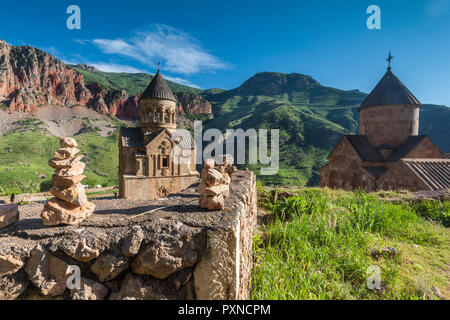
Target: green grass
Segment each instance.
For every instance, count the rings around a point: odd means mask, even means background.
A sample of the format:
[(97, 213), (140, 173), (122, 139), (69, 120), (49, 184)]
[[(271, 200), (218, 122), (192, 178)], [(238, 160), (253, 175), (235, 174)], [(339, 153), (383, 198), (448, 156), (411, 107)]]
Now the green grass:
[[(447, 296), (450, 292), (450, 282), (448, 278), (450, 255), (450, 231), (441, 225), (439, 216), (436, 221), (423, 218), (430, 206), (418, 207), (405, 203), (384, 202), (375, 194), (354, 193), (324, 189), (303, 189), (295, 196), (272, 202), (263, 196), (263, 206), (275, 216), (270, 223), (262, 227), (261, 233), (255, 238), (255, 265), (252, 278), (252, 299), (421, 299), (432, 298), (431, 287), (436, 286)], [(371, 265), (380, 266), (383, 293), (367, 289), (366, 284), (368, 276), (366, 272)], [(375, 247), (391, 246), (399, 250), (399, 255), (393, 258), (386, 257), (376, 261), (371, 255), (371, 250)], [(433, 206), (449, 209), (449, 202), (444, 202)]]
[[(26, 131), (11, 133), (1, 137), (0, 142), (0, 195), (18, 194), (23, 193), (48, 191), (51, 184), (50, 182), (54, 169), (48, 166), (48, 160), (53, 157), (53, 153), (59, 148), (59, 138), (50, 135), (45, 132), (36, 132)], [(117, 186), (118, 162), (118, 133), (116, 129), (113, 134), (105, 138), (94, 132), (83, 133), (75, 136), (81, 153), (86, 156), (83, 160), (86, 164), (84, 184), (91, 186), (101, 185), (106, 186)]]

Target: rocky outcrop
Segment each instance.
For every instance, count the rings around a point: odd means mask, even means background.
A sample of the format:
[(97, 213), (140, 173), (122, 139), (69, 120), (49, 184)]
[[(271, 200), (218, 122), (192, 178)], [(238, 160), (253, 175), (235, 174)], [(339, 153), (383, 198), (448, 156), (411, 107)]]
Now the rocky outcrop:
[(4, 41), (0, 40), (0, 102), (6, 101), (11, 111), (19, 111), (26, 112), (31, 111), (37, 107), (43, 105), (58, 105), (69, 106), (79, 104), (87, 105), (92, 98), (85, 86), (83, 76), (69, 68), (63, 63), (52, 56), (38, 49), (27, 46), (19, 47), (11, 46)]
[(249, 279), (252, 266), (252, 251), (253, 237), (256, 227), (256, 180), (253, 172), (239, 171), (232, 176), (229, 196), (225, 199), (226, 210), (214, 212), (200, 209), (193, 204), (199, 200), (194, 186), (172, 197), (153, 201), (135, 201), (124, 199), (104, 199), (94, 200), (98, 211), (77, 226), (46, 227), (38, 218), (43, 205), (37, 204), (20, 206), (20, 220), (2, 230), (0, 234), (0, 299), (55, 300), (67, 299), (80, 300), (213, 299), (247, 299), (249, 295)]
[(178, 114), (190, 114), (188, 113), (197, 114), (212, 114), (212, 107), (211, 103), (202, 97), (196, 94), (190, 93), (177, 93), (176, 96), (178, 100), (177, 109)]
[[(130, 96), (123, 90), (111, 88), (104, 88), (95, 82), (85, 86), (83, 74), (66, 65), (54, 57), (41, 50), (27, 46), (12, 46), (0, 39), (0, 103), (6, 104), (11, 111), (30, 112), (40, 106), (47, 105), (56, 105), (66, 106), (81, 105), (89, 107), (101, 114), (110, 114), (125, 118), (139, 118), (138, 102), (140, 95)], [(212, 113), (211, 103), (196, 94), (180, 93), (177, 96), (179, 100), (178, 109), (179, 113)], [(91, 72), (100, 72), (94, 67), (81, 64), (76, 66), (79, 69)]]

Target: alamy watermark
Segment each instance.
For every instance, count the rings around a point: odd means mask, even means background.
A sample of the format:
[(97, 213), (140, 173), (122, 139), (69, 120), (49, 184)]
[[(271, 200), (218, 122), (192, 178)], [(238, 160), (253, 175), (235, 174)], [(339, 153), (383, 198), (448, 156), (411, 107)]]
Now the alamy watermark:
[(69, 290), (75, 290), (73, 289), (80, 290), (81, 288), (81, 271), (79, 266), (75, 265), (69, 265), (68, 269), (68, 273), (70, 274), (66, 281), (66, 285)]
[(375, 265), (370, 265), (372, 266), (369, 266), (366, 272), (368, 276), (367, 282), (366, 284), (368, 289), (371, 290), (380, 290), (381, 288), (381, 271), (380, 267)]
[(66, 25), (69, 30), (73, 30), (75, 29), (80, 30), (81, 28), (81, 10), (79, 6), (77, 5), (71, 5), (67, 7), (66, 13), (71, 15), (67, 18), (66, 23)]
[(366, 13), (371, 15), (367, 18), (366, 24), (368, 29), (371, 30), (377, 29), (377, 30), (381, 29), (381, 10), (379, 6), (377, 5), (370, 5), (367, 9)]
[[(203, 125), (201, 121), (194, 121), (194, 144), (196, 152), (196, 156), (195, 163), (201, 165), (204, 159), (213, 158), (217, 164), (223, 164), (225, 154), (231, 155), (234, 160), (234, 164), (242, 165), (247, 164), (265, 166), (260, 168), (260, 175), (274, 175), (278, 173), (279, 167), (279, 129), (271, 129), (270, 132), (266, 129), (248, 129), (245, 131), (242, 129), (226, 129), (225, 133), (216, 128), (208, 129), (203, 132)], [(176, 164), (182, 163), (187, 164), (191, 163), (191, 159), (194, 155), (184, 147), (184, 143), (178, 143), (172, 150), (172, 161)], [(172, 135), (172, 141), (176, 142), (180, 142), (183, 137), (190, 136), (190, 131), (183, 129), (178, 129)], [(204, 142), (208, 142), (205, 146)]]

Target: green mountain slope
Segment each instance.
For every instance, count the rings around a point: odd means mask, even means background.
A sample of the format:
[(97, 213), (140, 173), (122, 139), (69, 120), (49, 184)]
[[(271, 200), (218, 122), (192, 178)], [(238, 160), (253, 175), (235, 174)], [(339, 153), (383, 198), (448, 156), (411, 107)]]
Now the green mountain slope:
[[(227, 128), (241, 128), (245, 130), (251, 128), (280, 129), (280, 172), (274, 176), (263, 176), (259, 177), (264, 184), (275, 185), (318, 185), (320, 177), (319, 169), (327, 163), (327, 157), (342, 135), (358, 133), (359, 127), (359, 114), (357, 109), (367, 95), (357, 90), (346, 91), (323, 86), (309, 76), (295, 73), (291, 74), (266, 72), (257, 74), (235, 89), (223, 92), (205, 92), (201, 94), (213, 104), (214, 119), (204, 125), (208, 128), (217, 128), (223, 130)], [(429, 135), (444, 150), (450, 151), (448, 135), (448, 126), (444, 126), (450, 119), (450, 108), (427, 105), (422, 108), (421, 133)], [(259, 166), (249, 166), (251, 170), (256, 170)]]
[[(152, 74), (142, 73), (122, 73), (104, 72), (91, 68), (87, 69), (82, 67), (79, 65), (67, 65), (71, 68), (83, 74), (86, 85), (88, 85), (95, 82), (100, 84), (104, 88), (123, 89), (131, 96), (139, 94), (143, 92), (151, 80), (153, 76)], [(202, 90), (182, 85), (171, 81), (167, 81), (168, 85), (174, 93), (182, 92), (193, 93), (200, 93)]]

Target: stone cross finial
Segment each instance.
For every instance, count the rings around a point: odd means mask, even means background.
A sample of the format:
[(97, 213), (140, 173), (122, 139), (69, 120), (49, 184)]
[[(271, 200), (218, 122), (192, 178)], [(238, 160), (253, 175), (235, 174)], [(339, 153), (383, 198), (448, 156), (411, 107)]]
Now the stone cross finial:
[(391, 54), (391, 52), (389, 52), (389, 55), (387, 59), (385, 60), (388, 61), (388, 69), (390, 72), (391, 68), (391, 60), (394, 58)]

